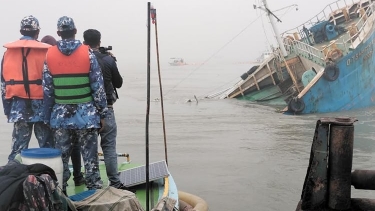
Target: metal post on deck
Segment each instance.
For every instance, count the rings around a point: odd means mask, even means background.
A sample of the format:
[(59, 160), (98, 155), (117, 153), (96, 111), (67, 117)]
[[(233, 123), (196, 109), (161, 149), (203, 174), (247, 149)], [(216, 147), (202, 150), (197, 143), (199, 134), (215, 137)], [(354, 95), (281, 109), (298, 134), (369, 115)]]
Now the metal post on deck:
[[(351, 174), (353, 153), (354, 125), (337, 125), (333, 123), (330, 129), (329, 154), (329, 188), (328, 203), (328, 207), (337, 210), (345, 210), (350, 208), (351, 194)], [(343, 120), (348, 120), (346, 119), (340, 119)]]
[(150, 15), (151, 3), (149, 2), (146, 4), (148, 5), (147, 10), (147, 97), (146, 118), (146, 125), (145, 129), (146, 141), (145, 146), (146, 144), (146, 169), (145, 167), (146, 175), (146, 211), (149, 211), (149, 185), (150, 187), (149, 180), (149, 123), (150, 103), (150, 48), (151, 50), (150, 43), (150, 31), (151, 25), (150, 27), (151, 21), (151, 13)]

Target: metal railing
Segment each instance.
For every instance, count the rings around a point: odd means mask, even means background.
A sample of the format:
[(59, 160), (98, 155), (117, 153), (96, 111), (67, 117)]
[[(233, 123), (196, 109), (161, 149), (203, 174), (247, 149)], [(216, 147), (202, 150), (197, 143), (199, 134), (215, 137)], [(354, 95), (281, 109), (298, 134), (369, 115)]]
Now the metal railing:
[[(328, 51), (337, 48), (341, 50), (344, 55), (348, 53), (353, 49), (360, 43), (361, 43), (368, 33), (372, 30), (372, 25), (369, 23), (373, 23), (374, 19), (372, 15), (375, 10), (375, 0), (363, 0), (353, 4), (349, 7), (345, 0), (339, 0), (327, 6), (322, 12), (315, 16), (315, 18), (319, 17), (319, 14), (326, 14), (326, 10), (328, 7), (330, 12), (329, 17), (336, 13), (332, 8), (332, 4), (339, 8), (339, 2), (343, 2), (346, 9), (350, 9), (354, 5), (358, 8), (354, 11), (360, 15), (360, 19), (350, 27), (348, 31), (342, 35), (337, 39), (332, 41), (321, 49), (314, 47), (307, 43), (305, 39), (296, 40), (292, 39), (290, 35), (285, 38), (283, 43), (285, 47), (289, 53), (295, 53), (300, 56), (304, 57), (324, 67)], [(366, 10), (365, 8), (359, 6), (365, 4), (366, 1), (370, 4), (365, 6)], [(304, 23), (311, 23), (312, 19)], [(326, 16), (325, 20), (328, 20)], [(304, 24), (300, 25), (304, 27)]]
[[(330, 50), (337, 48), (341, 50), (344, 55), (348, 53), (360, 44), (372, 29), (375, 21), (374, 13), (375, 9), (375, 0), (362, 0), (354, 2), (354, 0), (339, 0), (326, 6), (322, 11), (312, 18), (304, 23), (290, 30), (285, 31), (282, 35), (285, 37), (283, 43), (289, 54), (293, 53), (306, 58), (321, 66), (325, 66), (327, 54)], [(360, 17), (352, 26), (349, 30), (336, 39), (331, 41), (328, 45), (324, 46), (320, 49), (316, 48), (309, 44), (306, 38), (304, 39), (302, 28), (304, 27), (309, 28), (322, 21), (332, 21), (336, 24), (335, 19), (338, 12), (342, 11), (346, 9), (350, 17), (355, 16), (356, 18)], [(209, 97), (220, 97), (221, 99), (226, 98), (234, 91), (242, 86), (248, 79), (237, 82), (233, 87), (225, 89)], [(295, 40), (294, 38), (297, 32), (302, 39)], [(269, 62), (271, 58), (267, 58), (260, 66), (264, 66), (264, 64)], [(275, 54), (273, 58), (278, 58), (279, 55)], [(350, 31), (353, 27), (354, 31)]]
[(325, 57), (323, 51), (323, 50), (318, 49), (306, 43), (295, 40), (293, 43), (293, 48), (295, 49), (295, 53), (308, 59), (322, 66), (326, 65), (325, 64)]
[(370, 23), (373, 23), (374, 19), (373, 14), (375, 10), (375, 3), (373, 3), (365, 10), (361, 10), (361, 14), (362, 16), (358, 22), (353, 26), (357, 32), (355, 33), (348, 31), (347, 33), (349, 38), (343, 42), (346, 43), (350, 44), (351, 45), (346, 47), (349, 49), (350, 48), (355, 48), (358, 44), (362, 42), (364, 38), (373, 27)]
[[(323, 10), (313, 17), (307, 21), (296, 27), (286, 31), (281, 34), (284, 35), (293, 35), (294, 33), (298, 33), (300, 37), (304, 37), (303, 27), (309, 28), (315, 25), (320, 22), (324, 21), (328, 21), (332, 18), (334, 17), (336, 11), (338, 11), (341, 9), (350, 9), (354, 6), (358, 4), (364, 4), (361, 2), (374, 1), (372, 0), (362, 0), (355, 2), (353, 1), (355, 0), (339, 0), (337, 1), (332, 3), (326, 6)], [(354, 12), (349, 11), (349, 15), (350, 15)]]

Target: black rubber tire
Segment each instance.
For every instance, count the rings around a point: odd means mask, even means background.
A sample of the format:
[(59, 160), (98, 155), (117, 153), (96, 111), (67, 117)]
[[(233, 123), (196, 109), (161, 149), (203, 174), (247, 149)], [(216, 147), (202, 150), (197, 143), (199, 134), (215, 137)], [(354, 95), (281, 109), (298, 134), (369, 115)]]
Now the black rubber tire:
[(252, 67), (247, 71), (248, 75), (250, 75), (260, 66), (258, 65)]
[(296, 97), (295, 97), (291, 99), (288, 104), (288, 110), (293, 112), (297, 114), (302, 112), (305, 108), (305, 103), (300, 99)]
[(332, 64), (334, 63), (330, 64), (329, 64), (325, 67), (323, 76), (326, 80), (330, 81), (334, 81), (339, 77), (340, 71), (336, 64)]
[(241, 75), (241, 79), (244, 80), (246, 80), (249, 75), (246, 71), (245, 73)]

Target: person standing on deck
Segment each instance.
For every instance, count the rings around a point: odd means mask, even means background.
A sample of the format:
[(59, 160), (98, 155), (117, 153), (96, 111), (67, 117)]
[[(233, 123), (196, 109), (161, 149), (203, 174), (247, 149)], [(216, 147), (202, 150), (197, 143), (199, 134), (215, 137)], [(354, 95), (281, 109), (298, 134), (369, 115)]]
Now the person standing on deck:
[(49, 48), (43, 72), (43, 83), (46, 120), (55, 131), (54, 135), (56, 147), (62, 151), (63, 169), (63, 190), (66, 194), (66, 186), (71, 174), (69, 170), (68, 164), (72, 149), (74, 137), (76, 137), (80, 145), (84, 164), (86, 185), (88, 189), (95, 189), (102, 188), (102, 183), (99, 170), (98, 147), (98, 131), (104, 123), (104, 118), (106, 117), (107, 107), (103, 78), (100, 68), (94, 54), (86, 45), (82, 45), (80, 41), (75, 39), (77, 30), (72, 18), (64, 16), (58, 19), (57, 26), (57, 33), (63, 40), (58, 41), (56, 46)]
[(110, 182), (110, 186), (120, 189), (124, 189), (128, 190), (121, 182), (119, 178), (116, 146), (117, 128), (113, 106), (118, 98), (116, 88), (121, 88), (123, 81), (122, 77), (119, 72), (117, 66), (116, 61), (112, 55), (108, 52), (100, 52), (99, 50), (101, 42), (101, 33), (97, 30), (93, 29), (89, 29), (83, 32), (84, 44), (90, 46), (94, 53), (97, 59), (102, 71), (103, 75), (106, 94), (108, 111), (105, 119), (105, 123), (103, 129), (100, 133), (101, 140), (100, 144), (103, 151), (106, 170), (107, 175)]
[[(70, 158), (71, 158), (73, 169), (73, 178), (75, 185), (75, 186), (79, 186), (85, 184), (85, 180), (83, 175), (81, 171), (82, 166), (81, 165), (81, 161), (80, 144), (76, 143), (73, 143), (73, 146)], [(49, 35), (45, 35), (41, 40), (41, 42), (49, 44), (54, 47), (57, 43), (56, 39), (53, 36)], [(73, 139), (77, 142), (78, 140), (75, 138)]]
[(5, 114), (9, 123), (14, 123), (14, 127), (12, 135), (12, 143), (11, 152), (8, 158), (8, 162), (14, 159), (17, 154), (23, 149), (27, 149), (31, 138), (33, 128), (40, 147), (54, 147), (53, 136), (50, 127), (44, 123), (43, 91), (42, 86), (42, 71), (46, 53), (50, 45), (37, 41), (40, 32), (39, 21), (34, 17), (30, 15), (23, 18), (20, 25), (20, 32), (23, 36), (18, 40), (4, 45), (7, 49), (3, 57), (1, 64), (1, 85), (2, 101)]

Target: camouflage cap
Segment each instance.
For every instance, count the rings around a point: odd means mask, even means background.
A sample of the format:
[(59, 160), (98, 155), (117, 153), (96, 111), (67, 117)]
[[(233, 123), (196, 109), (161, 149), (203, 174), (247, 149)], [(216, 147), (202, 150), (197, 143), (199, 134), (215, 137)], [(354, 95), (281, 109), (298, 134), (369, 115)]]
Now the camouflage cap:
[(40, 29), (39, 24), (39, 22), (34, 16), (31, 15), (24, 17), (21, 21), (20, 25), (20, 29), (26, 31), (34, 31)]
[(57, 26), (57, 30), (60, 31), (67, 31), (71, 30), (76, 29), (73, 19), (69, 17), (65, 16), (58, 18)]

